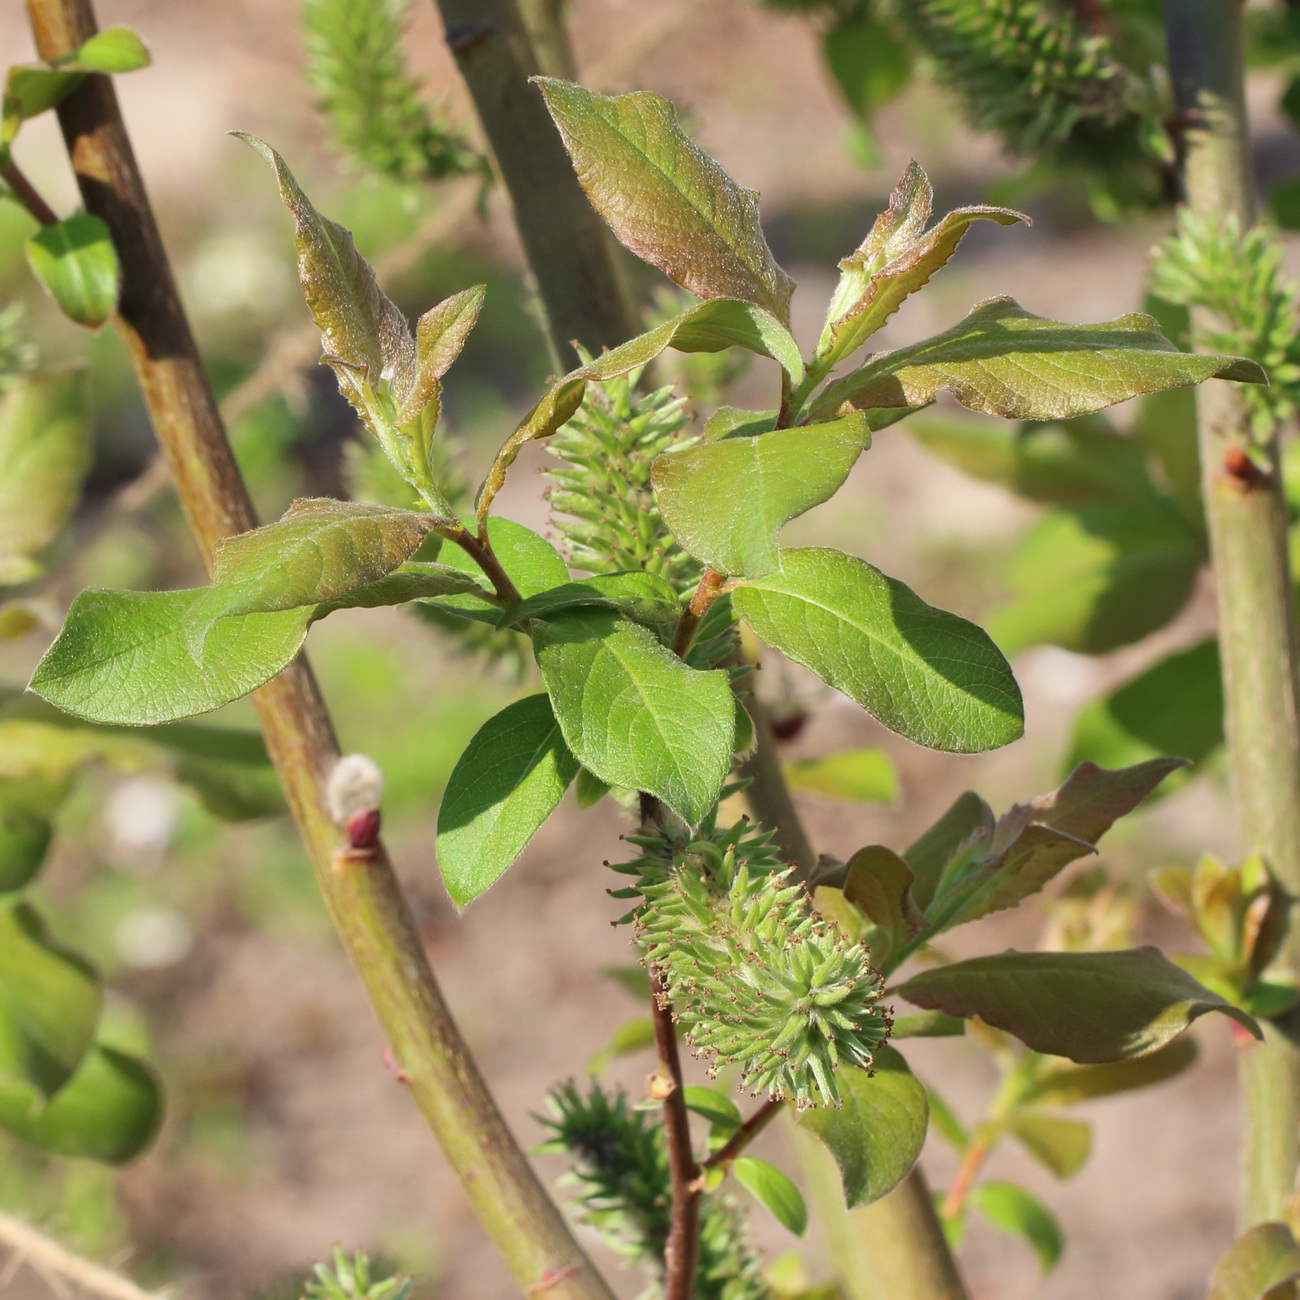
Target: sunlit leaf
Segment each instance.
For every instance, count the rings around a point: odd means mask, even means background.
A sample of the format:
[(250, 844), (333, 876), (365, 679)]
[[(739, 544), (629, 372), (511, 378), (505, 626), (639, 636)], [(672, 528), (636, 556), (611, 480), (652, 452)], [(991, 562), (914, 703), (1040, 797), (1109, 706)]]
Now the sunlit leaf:
[(787, 783), (793, 790), (826, 798), (845, 801), (893, 804), (899, 799), (900, 787), (897, 769), (885, 751), (874, 748), (865, 747), (829, 754), (816, 759), (790, 760), (782, 764)]
[(151, 61), (151, 56), (144, 42), (136, 32), (124, 26), (111, 26), (96, 33), (69, 55), (58, 61), (60, 68), (71, 68), (79, 71), (109, 74), (123, 74), (148, 66)]
[(78, 214), (41, 229), (25, 243), (26, 256), (33, 273), (67, 316), (78, 323), (96, 330), (110, 318), (116, 306), (119, 282), (119, 264), (107, 225), (97, 216)]

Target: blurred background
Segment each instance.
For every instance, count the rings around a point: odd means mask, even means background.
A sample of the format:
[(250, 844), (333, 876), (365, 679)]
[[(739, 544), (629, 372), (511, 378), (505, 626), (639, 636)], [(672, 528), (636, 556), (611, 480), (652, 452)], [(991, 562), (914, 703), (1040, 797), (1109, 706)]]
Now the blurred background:
[[(515, 1292), (384, 1056), (380, 1036), (331, 930), (305, 858), (284, 816), (226, 822), (164, 773), (90, 765), (60, 813), (54, 847), (35, 891), (60, 936), (91, 956), (108, 978), (110, 1017), (156, 1062), (168, 1095), (164, 1127), (148, 1154), (121, 1170), (43, 1154), (0, 1134), (0, 1202), (82, 1251), (192, 1300), (281, 1295), (336, 1243), (364, 1247), (415, 1275), (420, 1298), (504, 1300)], [(347, 448), (359, 431), (326, 369), (296, 363), (306, 314), (293, 273), (292, 229), (262, 162), (226, 132), (251, 131), (280, 150), (320, 210), (351, 228), (393, 298), (412, 316), (472, 282), (488, 283), (487, 307), (445, 389), (456, 474), (473, 484), (551, 370), (504, 197), (468, 176), (436, 184), (377, 179), (341, 159), (304, 70), (304, 37), (295, 0), (100, 0), (99, 22), (134, 26), (151, 46), (153, 65), (118, 82), (126, 117), (215, 385), (233, 408), (232, 439), (264, 520), (298, 496), (348, 493)], [(1092, 322), (1142, 308), (1150, 249), (1170, 228), (1159, 205), (1115, 213), (1067, 179), (1029, 182), (995, 135), (975, 130), (935, 80), (918, 77), (863, 124), (828, 71), (818, 23), (746, 0), (571, 0), (571, 24), (580, 79), (601, 92), (649, 89), (671, 98), (697, 137), (742, 183), (758, 190), (772, 247), (798, 282), (794, 332), (810, 347), (841, 259), (860, 242), (910, 157), (930, 173), (937, 209), (1009, 200), (1033, 217), (1033, 226), (973, 228), (954, 263), (889, 323), (881, 347), (946, 329), (982, 298), (1007, 293), (1041, 316)], [(386, 771), (385, 828), (437, 974), (520, 1140), (535, 1146), (545, 1088), (578, 1076), (640, 1007), (601, 970), (633, 960), (604, 869), (632, 824), (613, 799), (581, 811), (570, 797), (498, 888), (458, 916), (438, 880), (433, 828), (443, 782), (468, 738), (496, 709), (536, 686), (511, 658), (488, 668), (435, 628), (402, 610), (338, 614), (313, 633), (310, 650), (347, 750), (370, 753)], [(1161, 1087), (1080, 1107), (1095, 1128), (1090, 1160), (1064, 1183), (1017, 1150), (999, 1149), (990, 1172), (1030, 1187), (1066, 1226), (1068, 1248), (1048, 1278), (1028, 1248), (974, 1222), (962, 1251), (974, 1296), (1076, 1300), (1104, 1293), (1172, 1300), (1195, 1296), (1233, 1236), (1236, 1150), (1232, 1032), (1224, 1017), (1197, 1025), (1200, 1064)], [(759, 689), (787, 725), (790, 762), (870, 747), (848, 791), (810, 774), (798, 798), (818, 850), (845, 858), (868, 842), (905, 847), (964, 789), (976, 789), (998, 810), (1056, 787), (1079, 743), (1075, 720), (1093, 703), (1212, 630), (1213, 598), (1195, 565), (1174, 619), (1098, 655), (1006, 634), (1026, 701), (1025, 739), (988, 756), (949, 757), (910, 746), (792, 665), (765, 661)], [(38, 623), (0, 644), (0, 685), (19, 690), (82, 587), (174, 588), (204, 580), (115, 336), (75, 330), (33, 286), (21, 250), (34, 225), (16, 205), (0, 203), (0, 304), (18, 301), (45, 360), (89, 366), (96, 414), (94, 460), (85, 501), (25, 596)], [(1018, 598), (1011, 561), (1045, 508), (928, 452), (907, 424), (880, 434), (837, 500), (791, 526), (789, 541), (834, 543), (900, 577), (930, 602), (979, 621)], [(1138, 942), (1194, 948), (1144, 886), (1149, 870), (1234, 852), (1231, 810), (1217, 760), (1209, 751), (1198, 775), (1110, 832), (1101, 857), (1114, 885), (1103, 901)], [(431, 4), (412, 5), (406, 53), (430, 103), (473, 142), (476, 123)], [(911, 1057), (967, 1122), (980, 1118), (997, 1075), (976, 1041), (921, 1042)], [(1279, 107), (1288, 71), (1262, 65), (1249, 84), (1262, 180), (1268, 186), (1300, 170), (1300, 143)], [(960, 930), (945, 950), (955, 957), (1036, 944), (1065, 904), (1069, 874), (1039, 903)], [(58, 128), (48, 115), (25, 128), (17, 157), (61, 213), (76, 205)], [(545, 449), (529, 449), (501, 502), (502, 513), (545, 531)], [(770, 1260), (798, 1250), (812, 1278), (824, 1273), (816, 1238), (798, 1242), (756, 1208), (754, 1229)], [(739, 406), (771, 405), (766, 373), (720, 374), (704, 376)], [(0, 5), (0, 47), (8, 64), (34, 58), (21, 5)], [(24, 1300), (55, 1294), (31, 1268), (0, 1270), (0, 1293)], [(956, 1158), (933, 1134), (923, 1161), (937, 1189), (952, 1177)], [(607, 1063), (607, 1075), (639, 1091), (650, 1058), (633, 1054)], [(766, 1154), (794, 1166), (780, 1131), (764, 1137)], [(252, 726), (244, 703), (215, 721)]]

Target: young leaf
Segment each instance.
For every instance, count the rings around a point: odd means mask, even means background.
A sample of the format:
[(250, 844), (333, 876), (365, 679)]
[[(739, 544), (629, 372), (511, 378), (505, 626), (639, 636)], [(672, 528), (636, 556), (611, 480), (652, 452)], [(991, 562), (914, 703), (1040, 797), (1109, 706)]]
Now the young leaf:
[(52, 1154), (122, 1164), (136, 1157), (150, 1144), (162, 1117), (162, 1093), (154, 1073), (139, 1059), (98, 1043), (84, 1057), (73, 1076), (44, 1105), (19, 1102), (0, 1089), (0, 1127)]
[(191, 608), (185, 619), (186, 642), (199, 655), (214, 623), (225, 617), (286, 610), (333, 601), (388, 575), (416, 551), (436, 522), (432, 515), (383, 506), (326, 499), (298, 499), (279, 521), (218, 542), (214, 557), (211, 587)]
[(150, 53), (140, 36), (132, 29), (122, 26), (113, 26), (100, 31), (86, 41), (70, 55), (57, 61), (61, 69), (108, 74), (123, 74), (148, 66), (151, 61)]
[(578, 764), (564, 743), (546, 694), (537, 694), (518, 701), (501, 711), (476, 733), (451, 773), (438, 816), (437, 853), (443, 880), (454, 903), (461, 908), (486, 891), (515, 860), (558, 803), (577, 772)]
[(799, 1189), (785, 1174), (766, 1162), (750, 1156), (742, 1156), (735, 1161), (732, 1168), (737, 1180), (769, 1210), (785, 1228), (796, 1235), (802, 1235), (806, 1230), (808, 1222), (807, 1209)]
[(1092, 1099), (1150, 1086), (1176, 1076), (1190, 1067), (1199, 1056), (1195, 1038), (1184, 1036), (1175, 1039), (1156, 1051), (1135, 1059), (1096, 1065), (1079, 1066), (1054, 1062), (1041, 1071), (1021, 1095), (1023, 1105), (1069, 1106)]
[(1005, 573), (1013, 601), (994, 610), (989, 619), (990, 632), (1004, 652), (1013, 656), (1031, 645), (1045, 643), (1088, 654), (1100, 654), (1138, 640), (1168, 623), (1187, 603), (1206, 557), (1204, 541), (1167, 500), (1153, 496), (1140, 503), (1086, 505), (1049, 512), (1023, 537)]
[(1023, 711), (1019, 691), (1005, 659), (981, 629), (959, 617), (931, 607), (903, 585), (860, 560), (829, 549), (811, 548), (781, 552), (782, 572), (744, 584), (733, 593), (735, 608), (763, 641), (819, 674), (828, 684), (845, 693), (892, 730), (930, 748), (966, 753), (993, 749), (1017, 739), (1023, 731)]
[(99, 982), (87, 963), (55, 942), (37, 912), (26, 902), (12, 902), (0, 907), (0, 1096), (12, 1105), (18, 1099), (34, 1104), (54, 1094), (67, 1083), (91, 1045), (101, 1005)]
[(660, 455), (652, 464), (651, 475), (660, 512), (673, 537), (688, 553), (725, 575), (761, 578), (781, 568), (776, 536), (786, 523), (830, 498), (843, 484), (862, 451), (871, 444), (865, 418), (855, 412), (849, 417), (823, 424), (771, 431), (752, 436), (732, 436)]
[(1005, 1182), (988, 1182), (975, 1187), (969, 1194), (969, 1203), (996, 1227), (1009, 1234), (1019, 1236), (1031, 1246), (1037, 1255), (1044, 1277), (1054, 1269), (1064, 1249), (1064, 1241), (1057, 1221), (1037, 1198), (1021, 1187)]
[(923, 287), (952, 257), (965, 233), (976, 220), (989, 220), (1003, 226), (1029, 221), (1023, 214), (1007, 209), (982, 206), (950, 211), (930, 232), (921, 233), (930, 216), (933, 194), (923, 170), (912, 160), (891, 195), (889, 206), (857, 251), (839, 263), (842, 276), (829, 308), (827, 323), (818, 346), (818, 361), (834, 365), (857, 349), (893, 315), (909, 295)]
[(648, 364), (670, 346), (686, 352), (717, 352), (736, 345), (777, 360), (793, 375), (802, 375), (802, 363), (795, 341), (784, 326), (764, 310), (744, 302), (723, 300), (703, 303), (601, 355), (558, 379), (528, 414), (504, 444), (486, 478), (476, 506), (477, 519), (482, 523), (511, 466), (525, 443), (552, 436), (577, 412), (589, 381), (603, 381), (620, 377)]
[(135, 725), (164, 722), (208, 712), (252, 692), (282, 670), (300, 652), (312, 614), (311, 607), (224, 618), (215, 623), (197, 661), (190, 653), (183, 634), (189, 612), (208, 588), (155, 593), (85, 590), (75, 599), (61, 632), (36, 669), (29, 688), (64, 711), (92, 721)]
[(395, 394), (400, 407), (394, 423), (404, 425), (418, 417), (431, 406), (432, 412), (428, 419), (430, 430), (436, 425), (441, 402), (441, 379), (459, 355), (478, 319), (487, 288), (480, 284), (453, 295), (421, 316), (416, 327), (416, 358), (411, 368), (399, 376)]
[(715, 1088), (687, 1085), (683, 1090), (683, 1099), (687, 1108), (707, 1120), (715, 1132), (731, 1133), (742, 1126), (743, 1118), (736, 1104)]
[(1223, 743), (1223, 690), (1217, 641), (1209, 640), (1163, 659), (1110, 694), (1089, 704), (1077, 717), (1068, 762), (1069, 767), (1088, 760), (1106, 767), (1126, 766), (1160, 754), (1177, 754), (1195, 765), (1207, 760)]
[(1069, 1179), (1084, 1165), (1091, 1149), (1092, 1127), (1087, 1123), (1051, 1115), (1022, 1114), (1008, 1121), (1008, 1128), (1034, 1157), (1060, 1179)]
[(815, 759), (791, 760), (781, 764), (787, 783), (794, 790), (836, 800), (890, 804), (898, 801), (900, 790), (898, 772), (890, 757), (879, 749), (865, 747), (831, 754)]
[(608, 98), (567, 82), (539, 76), (537, 80), (588, 198), (625, 246), (690, 291), (705, 299), (732, 298), (755, 304), (785, 323), (794, 284), (775, 261), (761, 231), (755, 192), (740, 188), (721, 166), (682, 132), (671, 103), (645, 91)]
[(85, 387), (81, 371), (49, 371), (12, 377), (0, 400), (0, 584), (19, 584), (39, 574), (40, 568), (33, 558), (56, 537), (76, 507), (92, 455), (91, 428), (85, 405)]
[(604, 574), (565, 583), (530, 597), (505, 612), (499, 625), (503, 628), (518, 626), (529, 618), (546, 617), (565, 609), (588, 606), (615, 610), (640, 623), (659, 626), (676, 621), (682, 611), (682, 603), (673, 587), (661, 576), (638, 570), (620, 573)]
[(868, 941), (874, 965), (883, 970), (887, 969), (891, 958), (924, 928), (924, 920), (911, 895), (913, 876), (905, 861), (884, 846), (870, 846), (855, 853), (846, 865), (843, 887), (845, 898), (869, 918), (875, 928), (875, 942)]
[(1068, 1058), (1080, 1064), (1100, 1064), (1138, 1057), (1164, 1046), (1202, 1015), (1215, 1010), (1229, 1016), (1259, 1038), (1262, 1034), (1253, 1018), (1201, 985), (1151, 946), (1131, 950), (1090, 953), (1007, 952), (948, 965), (916, 975), (898, 988), (897, 993), (916, 1005), (963, 1017), (976, 1017), (1015, 1036), (1035, 1051)]
[(15, 138), (23, 122), (39, 115), (55, 107), (82, 83), (84, 73), (38, 66), (15, 66), (8, 69), (3, 100), (3, 127), (0, 131), (0, 145), (7, 144)]
[(901, 855), (914, 874), (913, 897), (923, 911), (928, 909), (945, 870), (964, 844), (991, 840), (995, 823), (992, 810), (982, 798), (969, 791), (959, 797), (936, 823)]
[(725, 671), (702, 671), (688, 667), (641, 626), (599, 608), (565, 612), (537, 622), (533, 635), (538, 664), (566, 742), (583, 766), (608, 783), (653, 794), (691, 825), (698, 825), (716, 801), (730, 767), (735, 727), (735, 706)]
[(34, 274), (66, 315), (79, 324), (96, 330), (109, 319), (116, 306), (119, 283), (119, 264), (107, 226), (100, 218), (82, 213), (45, 227), (27, 240), (25, 247), (27, 259)]
[(945, 391), (969, 409), (1018, 419), (1053, 420), (1085, 414), (1141, 394), (1198, 383), (1213, 377), (1252, 383), (1267, 383), (1263, 370), (1254, 362), (1242, 358), (1191, 355), (1177, 351), (1160, 332), (1154, 319), (1138, 312), (1088, 326), (1051, 321), (1023, 310), (1013, 299), (1003, 297), (977, 305), (958, 326), (919, 343), (874, 357), (860, 368), (827, 387), (814, 406), (814, 419), (853, 409), (923, 406)]
[(799, 1113), (797, 1123), (813, 1132), (829, 1149), (839, 1168), (848, 1208), (871, 1204), (892, 1190), (910, 1172), (921, 1152), (928, 1125), (929, 1104), (925, 1087), (913, 1076), (902, 1056), (889, 1047), (878, 1047), (875, 1052), (872, 1076), (861, 1070), (841, 1070), (836, 1078), (843, 1100), (842, 1109), (812, 1108)]
[(1285, 1288), (1285, 1284), (1300, 1281), (1300, 1250), (1289, 1226), (1279, 1222), (1256, 1224), (1236, 1240), (1215, 1270), (1207, 1300), (1291, 1300), (1295, 1288)]

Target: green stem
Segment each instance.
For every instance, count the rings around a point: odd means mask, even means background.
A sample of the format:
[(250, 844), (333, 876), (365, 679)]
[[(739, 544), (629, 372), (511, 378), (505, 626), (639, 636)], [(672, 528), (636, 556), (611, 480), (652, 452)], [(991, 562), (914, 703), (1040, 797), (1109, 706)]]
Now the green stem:
[[(1261, 473), (1243, 466), (1242, 448), (1251, 443), (1249, 413), (1235, 385), (1210, 383), (1197, 393), (1200, 458), (1205, 509), (1215, 573), (1225, 697), (1225, 729), (1243, 853), (1259, 852), (1288, 893), (1300, 896), (1300, 718), (1294, 590), (1287, 549), (1287, 514), (1280, 473), (1277, 429), (1261, 449), (1267, 466)], [(1182, 135), (1184, 200), (1194, 212), (1210, 219), (1235, 219), (1244, 232), (1254, 219), (1248, 124), (1243, 97), (1242, 5), (1234, 0), (1165, 0), (1170, 70)], [(1270, 1031), (1264, 1044), (1242, 1048), (1240, 1063), (1244, 1122), (1241, 1227), (1281, 1218), (1294, 1189), (1300, 1156), (1300, 1054), (1283, 1035)], [(1276, 966), (1290, 976), (1300, 975), (1300, 930), (1293, 923)], [(1220, 323), (1202, 309), (1193, 311), (1193, 336), (1199, 347)]]
[(498, 171), (510, 197), (522, 243), (542, 301), (548, 333), (557, 361), (566, 372), (578, 362), (571, 343), (575, 341), (594, 354), (637, 333), (638, 321), (623, 290), (612, 239), (585, 196), (539, 91), (527, 80), (542, 70), (514, 0), (436, 0), (450, 46), (471, 94)]
[[(524, 1292), (546, 1290), (547, 1300), (612, 1300), (612, 1292), (592, 1266), (509, 1132), (450, 1014), (426, 959), (411, 913), (381, 844), (363, 852), (350, 850), (326, 808), (323, 789), (340, 754), (329, 716), (307, 662), (301, 659), (253, 696), (265, 740), (336, 927), (388, 1039), (397, 1069), (441, 1144), (479, 1217)], [(248, 493), (236, 465), (183, 310), (110, 80), (95, 74), (59, 106), (59, 117), (85, 207), (108, 224), (123, 272), (118, 326), (199, 548), (208, 562), (216, 541), (256, 525)], [(27, 0), (30, 21), (40, 55), (50, 61), (76, 48), (97, 31), (90, 0)]]

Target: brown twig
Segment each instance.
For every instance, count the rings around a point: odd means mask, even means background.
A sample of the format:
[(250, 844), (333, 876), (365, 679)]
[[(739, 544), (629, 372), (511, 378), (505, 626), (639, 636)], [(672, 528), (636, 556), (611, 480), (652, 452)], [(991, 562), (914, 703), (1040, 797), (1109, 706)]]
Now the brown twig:
[[(378, 840), (362, 861), (340, 853), (347, 841), (326, 807), (325, 785), (340, 755), (328, 713), (307, 663), (300, 659), (253, 697), (266, 744), (338, 931), (388, 1038), (392, 1056), (473, 1205), (522, 1290), (555, 1278), (554, 1300), (612, 1300), (612, 1293), (583, 1252), (510, 1133), (441, 995), (386, 852)], [(215, 542), (256, 523), (183, 309), (111, 83), (105, 76), (91, 75), (58, 107), (59, 118), (86, 209), (106, 221), (122, 266), (118, 326), (157, 434), (167, 455), (192, 532), (209, 564)], [(97, 29), (90, 0), (28, 0), (29, 17), (40, 55), (52, 61), (83, 44)]]
[(47, 226), (56, 224), (59, 220), (58, 216), (35, 188), (7, 151), (0, 151), (0, 176), (13, 190), (15, 195), (26, 209), (40, 224)]
[(724, 575), (709, 566), (705, 571), (686, 609), (680, 617), (674, 637), (673, 652), (684, 659), (689, 651), (694, 639), (705, 616), (720, 592), (725, 579)]
[(700, 1164), (701, 1171), (728, 1168), (784, 1108), (784, 1100), (768, 1098), (750, 1118), (746, 1120), (725, 1144)]

